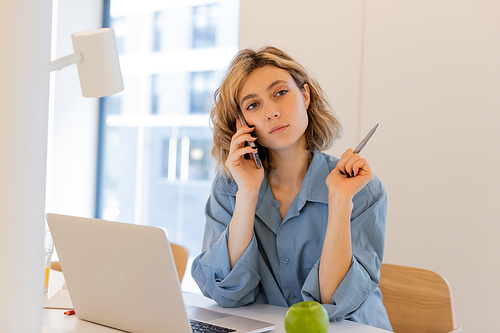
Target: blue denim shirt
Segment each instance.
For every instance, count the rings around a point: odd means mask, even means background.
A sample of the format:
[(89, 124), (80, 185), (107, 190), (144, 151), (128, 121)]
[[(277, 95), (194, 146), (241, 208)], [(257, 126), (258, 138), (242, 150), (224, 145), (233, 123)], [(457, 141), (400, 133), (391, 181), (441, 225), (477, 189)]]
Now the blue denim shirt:
[[(324, 180), (335, 167), (339, 159), (322, 153), (315, 153), (307, 171), (300, 190), (283, 220), (280, 214), (278, 201), (274, 199), (266, 174), (261, 185), (256, 209), (253, 236), (250, 244), (231, 270), (227, 246), (228, 228), (235, 206), (237, 187), (236, 182), (218, 174), (214, 180), (210, 196), (206, 205), (206, 224), (202, 252), (193, 262), (192, 275), (204, 295), (213, 299), (222, 307), (235, 307), (257, 302), (262, 302), (287, 307), (302, 301), (320, 301), (319, 278), (319, 264), (328, 218), (328, 189)], [(379, 179), (376, 177), (354, 196), (351, 218), (352, 259), (350, 268), (334, 294), (330, 304), (324, 304), (331, 321), (346, 319), (392, 331), (378, 286), (384, 250), (387, 198), (385, 190)], [(262, 253), (264, 252), (271, 269), (267, 265)]]

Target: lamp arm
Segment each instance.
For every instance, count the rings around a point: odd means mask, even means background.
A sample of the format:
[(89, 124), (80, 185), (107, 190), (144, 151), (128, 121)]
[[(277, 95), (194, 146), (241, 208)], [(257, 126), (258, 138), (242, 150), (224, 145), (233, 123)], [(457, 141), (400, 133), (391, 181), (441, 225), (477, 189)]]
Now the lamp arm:
[(78, 62), (82, 60), (82, 55), (78, 53), (74, 53), (74, 54), (52, 61), (51, 62), (51, 67), (50, 71), (59, 70), (67, 66)]

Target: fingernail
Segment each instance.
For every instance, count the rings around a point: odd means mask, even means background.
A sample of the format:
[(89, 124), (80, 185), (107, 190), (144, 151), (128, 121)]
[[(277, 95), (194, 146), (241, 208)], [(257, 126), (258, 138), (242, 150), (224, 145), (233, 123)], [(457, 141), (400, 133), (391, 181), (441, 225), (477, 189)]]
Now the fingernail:
[(347, 177), (350, 178), (352, 177), (348, 174), (350, 173), (346, 173)]
[(351, 176), (354, 177), (354, 172), (353, 170)]
[(343, 175), (345, 175), (344, 172), (343, 173), (340, 169), (339, 172)]

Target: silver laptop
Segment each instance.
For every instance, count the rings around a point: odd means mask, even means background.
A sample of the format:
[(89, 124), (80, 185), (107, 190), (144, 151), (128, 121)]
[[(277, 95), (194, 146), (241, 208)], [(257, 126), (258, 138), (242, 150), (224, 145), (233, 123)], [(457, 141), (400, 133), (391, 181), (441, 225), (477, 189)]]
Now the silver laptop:
[(190, 321), (202, 322), (234, 330), (233, 332), (264, 332), (275, 328), (274, 324), (190, 306), (185, 307), (170, 246), (164, 231), (160, 228), (54, 214), (45, 214), (55, 244), (68, 289), (76, 314), (80, 319), (131, 332), (192, 333)]

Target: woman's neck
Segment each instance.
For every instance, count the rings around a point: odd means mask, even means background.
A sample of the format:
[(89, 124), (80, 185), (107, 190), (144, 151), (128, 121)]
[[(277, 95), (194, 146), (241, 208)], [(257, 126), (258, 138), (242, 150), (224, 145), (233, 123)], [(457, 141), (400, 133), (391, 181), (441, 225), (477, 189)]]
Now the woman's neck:
[(271, 187), (275, 186), (279, 186), (280, 188), (299, 189), (306, 174), (313, 155), (305, 147), (300, 149), (293, 149), (282, 151), (269, 151), (272, 162), (272, 167), (269, 171), (268, 178)]

